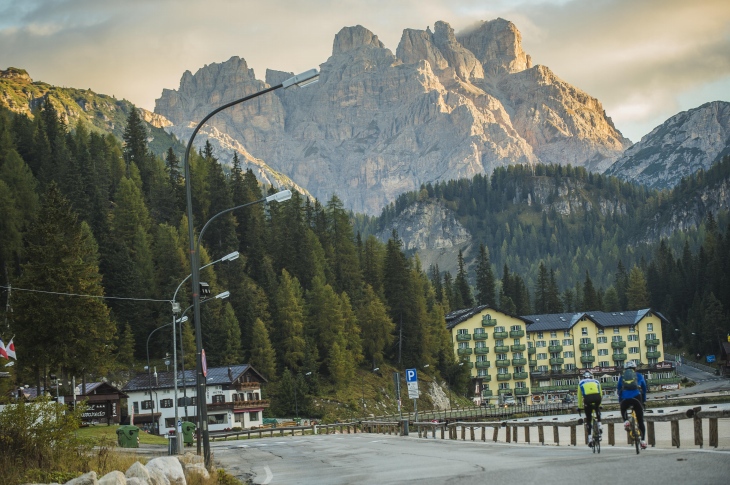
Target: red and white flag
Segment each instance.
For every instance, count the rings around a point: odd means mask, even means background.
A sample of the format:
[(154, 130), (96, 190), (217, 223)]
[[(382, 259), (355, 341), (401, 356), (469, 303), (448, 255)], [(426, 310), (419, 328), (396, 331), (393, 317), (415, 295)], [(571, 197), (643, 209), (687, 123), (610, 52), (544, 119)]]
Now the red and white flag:
[(0, 356), (1, 356), (7, 360), (9, 360), (9, 358), (7, 352), (3, 343), (2, 339), (0, 339)]
[(17, 360), (14, 343), (13, 344), (13, 339), (12, 337), (8, 345), (5, 350), (8, 357), (12, 358), (15, 360)]

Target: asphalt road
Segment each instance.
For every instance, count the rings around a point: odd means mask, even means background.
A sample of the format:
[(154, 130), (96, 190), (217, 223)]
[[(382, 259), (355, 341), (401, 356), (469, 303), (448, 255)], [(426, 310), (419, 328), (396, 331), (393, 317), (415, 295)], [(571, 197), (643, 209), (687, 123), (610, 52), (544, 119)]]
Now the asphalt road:
[(700, 370), (685, 364), (677, 367), (677, 374), (688, 378), (697, 384), (691, 387), (686, 387), (680, 390), (663, 392), (653, 394), (659, 394), (671, 396), (677, 396), (689, 394), (707, 393), (727, 391), (730, 391), (730, 379)]
[(549, 446), (424, 439), (389, 435), (357, 434), (353, 435), (333, 435), (303, 436), (232, 442), (215, 442), (211, 444), (215, 462), (237, 477), (258, 484), (391, 484), (414, 483), (422, 484), (525, 483), (552, 485), (581, 482), (581, 477), (591, 476), (589, 483), (640, 483), (644, 485), (691, 484), (724, 484), (730, 474), (730, 453), (722, 451), (648, 449), (638, 455), (627, 445), (613, 447), (604, 446), (600, 455), (594, 455), (587, 447)]

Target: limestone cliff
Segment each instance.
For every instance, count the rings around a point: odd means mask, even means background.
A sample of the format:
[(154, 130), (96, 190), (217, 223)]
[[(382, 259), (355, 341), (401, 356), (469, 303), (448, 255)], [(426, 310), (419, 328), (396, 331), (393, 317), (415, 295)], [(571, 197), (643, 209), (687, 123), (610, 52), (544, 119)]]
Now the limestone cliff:
[[(418, 189), (423, 183), (474, 176), (508, 164), (571, 163), (602, 171), (619, 156), (628, 143), (615, 128), (597, 100), (559, 79), (543, 66), (533, 67), (529, 56), (522, 51), (520, 33), (512, 23), (498, 18), (459, 35), (443, 21), (434, 23), (434, 31), (405, 29), (395, 54), (364, 26), (345, 27), (335, 36), (331, 57), (322, 64), (319, 83), (309, 87), (275, 91), (215, 115), (195, 140), (202, 145), (215, 131), (239, 143), (251, 156), (287, 176), (322, 200), (338, 193), (348, 208), (373, 214), (403, 192)], [(258, 81), (244, 59), (234, 57), (223, 63), (206, 65), (194, 74), (184, 72), (178, 90), (164, 90), (154, 110), (174, 123), (168, 129), (183, 139), (208, 112), (223, 104), (281, 82), (291, 74), (268, 70), (264, 81)]]
[(724, 155), (730, 154), (730, 102), (715, 101), (675, 115), (643, 137), (641, 141), (631, 146), (605, 173), (609, 175), (614, 175), (625, 180), (632, 180), (650, 187), (660, 189), (671, 188), (677, 185), (681, 179), (701, 169), (707, 169)]

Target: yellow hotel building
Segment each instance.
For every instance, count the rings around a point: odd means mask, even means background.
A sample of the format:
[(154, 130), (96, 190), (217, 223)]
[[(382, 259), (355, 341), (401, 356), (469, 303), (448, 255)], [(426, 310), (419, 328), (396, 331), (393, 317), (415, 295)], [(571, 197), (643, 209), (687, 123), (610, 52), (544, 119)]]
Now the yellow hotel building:
[(588, 368), (602, 383), (605, 394), (613, 394), (624, 363), (628, 360), (634, 360), (651, 388), (676, 388), (679, 384), (672, 362), (663, 362), (662, 323), (668, 323), (665, 317), (650, 309), (620, 312), (588, 312), (519, 316), (509, 315), (486, 305), (455, 311), (446, 316), (447, 327), (451, 333), (457, 358), (470, 369), (472, 380), (471, 390), (476, 401), (496, 402), (500, 396), (511, 396), (519, 403), (530, 404), (558, 400), (575, 393), (580, 374)]

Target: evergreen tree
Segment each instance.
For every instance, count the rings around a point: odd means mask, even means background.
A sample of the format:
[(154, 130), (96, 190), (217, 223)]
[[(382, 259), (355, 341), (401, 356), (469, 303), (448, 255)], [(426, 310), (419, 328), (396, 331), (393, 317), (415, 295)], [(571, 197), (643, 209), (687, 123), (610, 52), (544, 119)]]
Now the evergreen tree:
[(585, 311), (591, 311), (602, 310), (600, 304), (598, 292), (596, 291), (594, 287), (588, 271), (586, 271), (585, 276), (583, 287), (583, 298), (582, 305)]
[(559, 288), (556, 281), (555, 274), (553, 269), (551, 269), (550, 274), (547, 291), (546, 312), (551, 314), (563, 312), (563, 305), (561, 301)]
[(276, 357), (274, 348), (271, 343), (268, 331), (263, 321), (258, 317), (253, 324), (251, 335), (251, 346), (250, 357), (248, 360), (249, 364), (261, 373), (267, 380), (272, 381), (276, 379)]
[(477, 303), (480, 305), (488, 305), (495, 306), (496, 302), (495, 295), (496, 291), (493, 271), (489, 257), (489, 251), (482, 242), (479, 249), (479, 255), (477, 260), (476, 273)]
[(539, 266), (537, 282), (535, 288), (535, 314), (543, 314), (548, 312), (548, 304), (547, 302), (548, 298), (549, 278), (547, 270), (543, 262), (541, 261)]
[(357, 318), (360, 324), (362, 341), (364, 354), (366, 360), (373, 363), (377, 367), (379, 363), (384, 362), (386, 351), (393, 344), (393, 334), (395, 326), (388, 314), (386, 307), (378, 297), (370, 286), (366, 284), (363, 293), (363, 301), (357, 312)]
[(280, 283), (275, 298), (275, 326), (274, 331), (276, 336), (275, 347), (278, 353), (277, 362), (284, 367), (298, 370), (304, 357), (305, 343), (304, 335), (305, 307), (301, 287), (297, 279), (291, 277), (287, 271), (283, 269)]
[(455, 280), (455, 293), (457, 293), (463, 307), (470, 308), (474, 306), (474, 301), (470, 286), (468, 282), (468, 278), (463, 257), (462, 250), (459, 250), (457, 258), (458, 270)]
[(64, 198), (55, 184), (51, 184), (45, 195), (37, 222), (27, 235), (25, 257), (28, 262), (23, 265), (23, 274), (18, 283), (22, 288), (41, 289), (47, 292), (69, 293), (92, 296), (87, 298), (45, 293), (20, 292), (15, 300), (15, 319), (13, 326), (18, 346), (33, 357), (26, 362), (37, 372), (52, 367), (78, 374), (90, 371), (104, 373), (111, 362), (115, 329), (109, 318), (109, 310), (101, 298), (103, 292), (98, 264), (98, 249), (87, 224), (78, 222), (68, 200)]
[(643, 271), (637, 266), (633, 266), (629, 275), (629, 280), (627, 289), (628, 305), (628, 310), (638, 310), (646, 308), (649, 306), (649, 299), (647, 286)]

